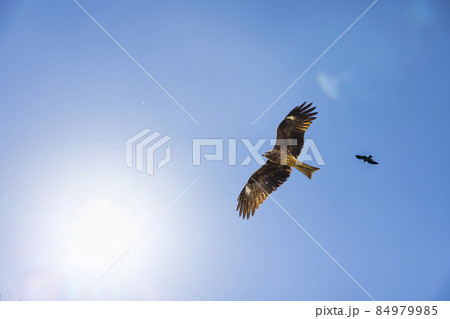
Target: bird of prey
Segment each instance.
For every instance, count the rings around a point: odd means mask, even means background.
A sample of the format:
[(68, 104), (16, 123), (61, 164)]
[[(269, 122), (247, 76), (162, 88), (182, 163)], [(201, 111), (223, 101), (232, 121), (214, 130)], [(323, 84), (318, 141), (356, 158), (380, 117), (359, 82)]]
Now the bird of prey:
[(294, 108), (284, 119), (279, 125), (277, 129), (277, 139), (274, 148), (270, 151), (262, 155), (269, 160), (251, 176), (239, 195), (237, 209), (244, 219), (254, 215), (255, 210), (261, 205), (268, 196), (287, 180), (291, 173), (293, 167), (301, 172), (311, 179), (313, 173), (320, 169), (301, 162), (297, 160), (304, 145), (304, 136), (305, 132), (316, 117), (315, 107), (311, 107), (312, 103), (305, 106), (306, 102)]
[(364, 160), (364, 162), (368, 162), (370, 164), (378, 164), (378, 162), (377, 162), (372, 159), (372, 155), (367, 156), (363, 155), (356, 155), (355, 154), (356, 158)]

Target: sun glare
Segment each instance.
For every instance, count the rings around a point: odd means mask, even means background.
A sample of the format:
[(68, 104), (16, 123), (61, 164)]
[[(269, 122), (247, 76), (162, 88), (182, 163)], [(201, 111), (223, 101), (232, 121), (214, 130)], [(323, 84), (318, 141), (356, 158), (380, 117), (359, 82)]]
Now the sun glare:
[(78, 214), (78, 219), (74, 225), (80, 255), (87, 256), (94, 256), (105, 257), (117, 255), (124, 250), (132, 237), (133, 233), (133, 223), (128, 212), (125, 208), (120, 206), (118, 202), (108, 197), (104, 197), (86, 203), (80, 210)]

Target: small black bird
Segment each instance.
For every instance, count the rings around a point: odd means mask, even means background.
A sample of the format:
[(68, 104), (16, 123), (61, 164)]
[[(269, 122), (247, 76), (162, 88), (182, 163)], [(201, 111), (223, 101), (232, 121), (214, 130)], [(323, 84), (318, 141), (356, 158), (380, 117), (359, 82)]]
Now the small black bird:
[(355, 154), (356, 158), (364, 160), (364, 162), (368, 162), (370, 164), (377, 164), (379, 163), (373, 160), (372, 159), (372, 155), (367, 156), (363, 155), (356, 155)]

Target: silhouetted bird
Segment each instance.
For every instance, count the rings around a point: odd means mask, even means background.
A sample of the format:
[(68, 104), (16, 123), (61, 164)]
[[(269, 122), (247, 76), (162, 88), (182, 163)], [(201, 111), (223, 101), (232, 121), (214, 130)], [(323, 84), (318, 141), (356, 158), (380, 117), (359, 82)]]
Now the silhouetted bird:
[(376, 162), (373, 160), (372, 159), (372, 155), (367, 156), (361, 155), (356, 155), (355, 154), (356, 158), (364, 160), (364, 162), (368, 162), (370, 164), (378, 164), (378, 162)]
[[(252, 175), (238, 197), (238, 205), (236, 210), (240, 210), (238, 215), (248, 219), (250, 215), (254, 215), (255, 210), (263, 203), (268, 196), (287, 180), (291, 173), (293, 167), (297, 169), (311, 179), (313, 173), (320, 169), (315, 167), (305, 164), (297, 160), (304, 144), (304, 136), (305, 132), (316, 117), (317, 112), (313, 112), (316, 107), (311, 107), (312, 103), (305, 106), (306, 102), (294, 108), (279, 125), (277, 129), (277, 140), (274, 148), (270, 151), (262, 154), (269, 160)], [(292, 139), (295, 143), (287, 143), (288, 139)]]

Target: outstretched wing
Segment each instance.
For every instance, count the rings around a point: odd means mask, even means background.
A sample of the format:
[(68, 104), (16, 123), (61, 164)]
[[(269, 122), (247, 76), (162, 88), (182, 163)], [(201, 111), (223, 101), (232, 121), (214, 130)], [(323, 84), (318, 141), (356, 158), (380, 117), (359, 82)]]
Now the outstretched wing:
[(313, 112), (315, 109), (315, 107), (311, 107), (312, 103), (305, 106), (306, 102), (303, 103), (303, 104), (294, 108), (285, 118), (279, 125), (277, 129), (277, 140), (275, 148), (279, 148), (283, 145), (287, 145), (285, 140), (284, 144), (282, 140), (291, 139), (296, 139), (296, 145), (288, 145), (287, 147), (288, 153), (292, 155), (296, 158), (299, 156), (304, 144), (304, 136), (305, 132), (316, 117), (317, 112)]
[(379, 163), (369, 158), (368, 161), (368, 163), (373, 164), (377, 164)]
[(237, 210), (239, 210), (239, 216), (243, 216), (244, 219), (250, 217), (250, 212), (253, 217), (255, 211), (264, 201), (268, 196), (287, 180), (291, 172), (291, 167), (277, 164), (268, 161), (252, 175), (238, 197), (238, 201)]
[(367, 156), (356, 155), (355, 154), (356, 158), (361, 159), (365, 159), (366, 157)]

